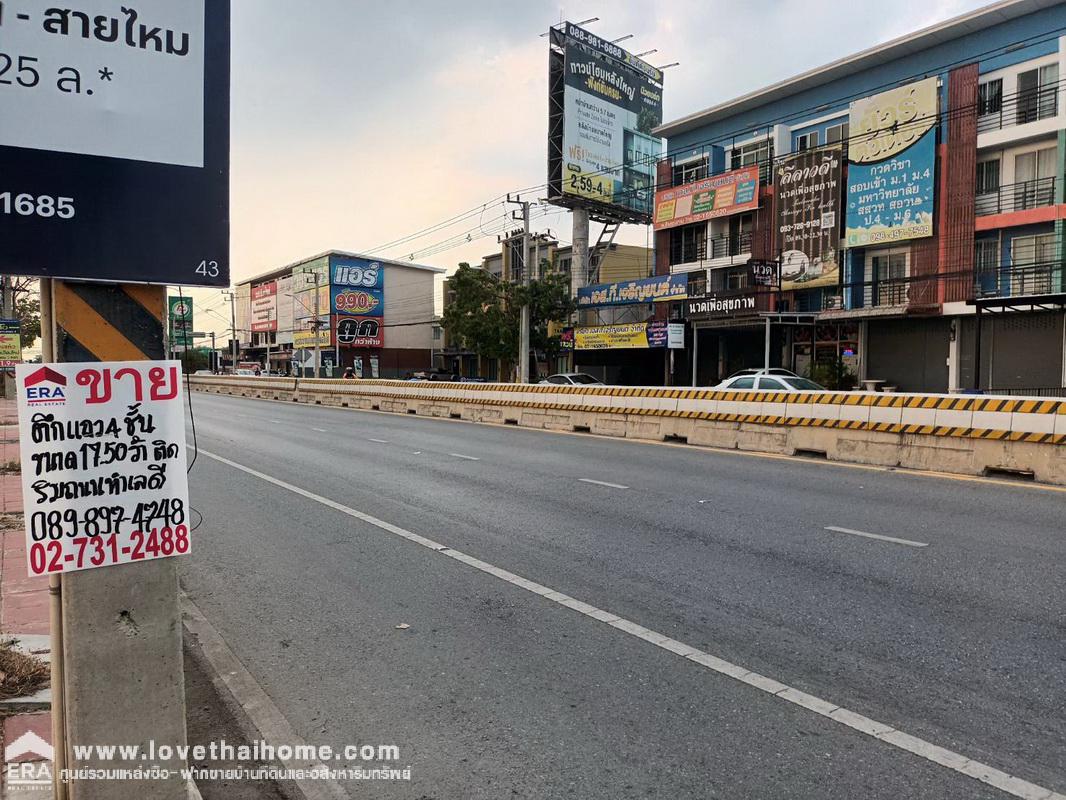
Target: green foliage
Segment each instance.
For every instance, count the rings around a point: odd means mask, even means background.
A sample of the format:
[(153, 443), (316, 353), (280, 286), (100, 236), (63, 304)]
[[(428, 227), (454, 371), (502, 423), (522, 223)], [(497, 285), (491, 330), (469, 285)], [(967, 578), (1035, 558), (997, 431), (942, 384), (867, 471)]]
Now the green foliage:
[(180, 356), (183, 366), (183, 371), (187, 373), (192, 373), (200, 369), (210, 369), (210, 356), (209, 351), (198, 349), (193, 349), (181, 353)]
[(836, 391), (849, 391), (855, 388), (857, 384), (857, 378), (847, 367), (842, 358), (838, 357), (833, 361), (820, 362), (813, 365), (811, 379), (828, 389)]
[(531, 309), (530, 344), (532, 350), (545, 353), (550, 357), (558, 356), (560, 349), (560, 337), (548, 335), (549, 322), (562, 322), (568, 319), (577, 306), (570, 297), (569, 288), (569, 277), (563, 273), (549, 272), (539, 280), (531, 281), (529, 287), (519, 286), (514, 287), (514, 301), (520, 307), (528, 300)]
[(441, 322), (453, 344), (489, 358), (511, 358), (517, 350), (517, 326), (506, 303), (506, 287), (484, 270), (473, 268), (464, 261), (448, 282), (448, 298)]
[(37, 296), (22, 294), (15, 301), (15, 317), (20, 320), (21, 338), (21, 347), (27, 348), (32, 346), (41, 333), (40, 312), (40, 300)]
[(539, 280), (531, 281), (528, 287), (501, 282), (485, 271), (462, 263), (448, 282), (448, 296), (442, 321), (452, 343), (485, 357), (515, 361), (518, 357), (520, 313), (521, 306), (528, 302), (531, 310), (530, 342), (532, 349), (553, 355), (559, 353), (559, 336), (548, 336), (548, 323), (565, 321), (576, 307), (569, 295), (568, 276), (550, 272)]

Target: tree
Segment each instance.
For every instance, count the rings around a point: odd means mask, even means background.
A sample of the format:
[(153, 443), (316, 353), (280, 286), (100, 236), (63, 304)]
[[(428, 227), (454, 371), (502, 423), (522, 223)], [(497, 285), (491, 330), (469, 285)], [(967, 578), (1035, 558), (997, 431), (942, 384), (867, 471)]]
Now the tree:
[(560, 347), (559, 336), (548, 336), (549, 323), (566, 321), (576, 306), (569, 296), (569, 282), (564, 274), (548, 272), (543, 279), (531, 281), (528, 287), (502, 282), (484, 270), (470, 267), (465, 261), (448, 281), (448, 299), (442, 321), (451, 341), (484, 357), (517, 361), (519, 345), (520, 308), (528, 301), (530, 307), (530, 345), (532, 350), (546, 353), (550, 356), (558, 354)]
[(41, 334), (40, 311), (40, 300), (38, 296), (27, 294), (21, 294), (15, 298), (15, 317), (20, 320), (21, 344), (22, 348), (30, 348)]
[(529, 287), (521, 286), (515, 287), (514, 298), (519, 308), (528, 299), (530, 307), (530, 346), (534, 352), (543, 352), (550, 358), (557, 357), (561, 350), (560, 336), (549, 336), (549, 324), (566, 321), (577, 307), (570, 295), (569, 279), (567, 275), (557, 272), (546, 272), (542, 269), (543, 278), (529, 282)]
[(468, 263), (462, 262), (457, 272), (448, 279), (449, 296), (442, 319), (442, 324), (454, 344), (489, 358), (512, 358), (517, 349), (517, 325), (512, 325), (511, 314), (507, 301), (507, 285), (500, 282), (485, 270), (473, 268)]

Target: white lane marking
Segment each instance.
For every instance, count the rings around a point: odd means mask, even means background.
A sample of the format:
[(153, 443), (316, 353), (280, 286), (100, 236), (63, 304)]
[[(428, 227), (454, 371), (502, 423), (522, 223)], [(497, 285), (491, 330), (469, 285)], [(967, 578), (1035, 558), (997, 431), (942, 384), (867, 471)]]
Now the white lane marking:
[(473, 461), (479, 461), (481, 458), (466, 455), (458, 453), (450, 453), (449, 455), (456, 458), (468, 460)]
[(390, 442), (387, 440), (380, 439), (374, 438), (370, 438), (367, 440), (373, 442), (377, 443), (386, 444)]
[(317, 432), (319, 432), (328, 433), (327, 429), (323, 429), (315, 427), (311, 429)]
[(412, 451), (411, 455), (418, 455), (422, 454), (422, 451)]
[(273, 424), (283, 424), (281, 421), (277, 420), (268, 420)]
[(825, 530), (852, 535), (914, 547), (926, 547), (930, 544), (921, 542), (888, 536), (835, 526), (826, 526)]
[(1023, 800), (1066, 800), (1066, 796), (931, 743), (815, 696), (811, 695), (618, 616), (430, 539), (216, 454), (200, 449), (200, 454), (291, 492), (460, 562), (666, 650), (715, 672), (729, 677), (890, 745), (997, 788)]
[(629, 487), (624, 485), (602, 481), (584, 478), (577, 479), (581, 482), (617, 489), (628, 489)]

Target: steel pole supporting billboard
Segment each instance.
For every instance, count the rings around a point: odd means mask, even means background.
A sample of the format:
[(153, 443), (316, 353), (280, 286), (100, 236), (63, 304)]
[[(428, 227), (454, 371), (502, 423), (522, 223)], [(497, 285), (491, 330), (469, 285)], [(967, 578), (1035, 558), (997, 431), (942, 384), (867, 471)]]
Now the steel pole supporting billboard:
[[(572, 226), (571, 283), (571, 297), (576, 301), (579, 295), (579, 291), (585, 287), (587, 281), (588, 267), (588, 250), (590, 223), (588, 209), (576, 207), (572, 211)], [(576, 352), (571, 350), (571, 371), (576, 370)], [(579, 312), (575, 310), (574, 323), (580, 322)]]

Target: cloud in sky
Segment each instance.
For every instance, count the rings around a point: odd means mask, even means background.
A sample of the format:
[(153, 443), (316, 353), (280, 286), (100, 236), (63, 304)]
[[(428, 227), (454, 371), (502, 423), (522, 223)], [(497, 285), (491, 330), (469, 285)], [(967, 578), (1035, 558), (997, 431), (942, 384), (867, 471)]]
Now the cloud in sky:
[[(547, 41), (538, 35), (560, 19), (603, 18), (588, 27), (609, 38), (635, 34), (624, 46), (636, 51), (658, 48), (652, 63), (682, 62), (665, 74), (665, 118), (681, 116), (979, 6), (968, 0), (899, 0), (889, 8), (877, 0), (795, 0), (628, 2), (580, 2), (563, 7), (545, 2), (469, 2), (326, 0), (296, 4), (283, 0), (233, 0), (232, 163), (232, 273), (236, 281), (329, 248), (366, 250), (424, 228), (510, 191), (542, 185), (546, 179)], [(382, 253), (397, 258), (472, 227), (471, 238), (504, 225), (498, 211), (492, 216)], [(420, 261), (451, 269), (460, 260), (477, 261), (497, 246), (493, 235)], [(568, 241), (570, 216), (560, 209), (536, 222)], [(644, 244), (644, 229), (626, 230), (621, 240)]]

